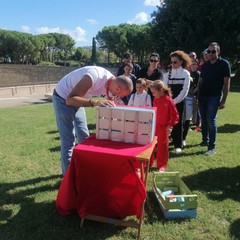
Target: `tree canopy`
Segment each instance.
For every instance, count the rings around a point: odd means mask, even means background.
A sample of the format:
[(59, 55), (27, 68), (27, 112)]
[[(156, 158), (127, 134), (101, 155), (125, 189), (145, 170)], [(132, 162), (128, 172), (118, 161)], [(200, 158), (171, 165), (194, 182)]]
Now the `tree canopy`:
[(239, 16), (240, 8), (240, 2), (237, 0), (205, 0), (201, 1), (189, 0), (165, 0), (159, 8), (152, 15), (153, 19), (152, 24), (153, 35), (156, 40), (156, 47), (161, 54), (168, 54), (172, 51), (178, 49), (184, 49), (186, 52), (195, 51), (199, 54), (206, 48), (207, 48), (209, 43), (215, 41), (219, 43), (223, 55), (232, 60), (239, 60), (240, 46), (240, 20)]
[(74, 47), (75, 43), (73, 39), (68, 35), (56, 33), (43, 34), (34, 36), (30, 34), (4, 30), (0, 30), (0, 57), (4, 58), (9, 57), (14, 63), (24, 63), (46, 61), (66, 61), (70, 59), (87, 62), (98, 61), (98, 58), (103, 59), (109, 63), (114, 54), (119, 61), (125, 52), (132, 53), (137, 61), (142, 63), (147, 59), (151, 52), (156, 52), (160, 54), (161, 59), (166, 61), (172, 51), (180, 49), (186, 52), (195, 51), (199, 58), (202, 51), (207, 47), (209, 43), (214, 41), (218, 42), (221, 48), (221, 55), (230, 60), (232, 64), (239, 63), (240, 49), (240, 20), (239, 16), (240, 8), (240, 4), (239, 0), (204, 0), (200, 1), (190, 0), (159, 0), (161, 4), (152, 14), (152, 20), (149, 24), (140, 25), (123, 23), (117, 26), (105, 26), (99, 31), (93, 41), (92, 51), (83, 53), (82, 49)]
[(65, 60), (71, 55), (75, 42), (69, 35), (62, 34), (56, 33), (43, 34), (35, 36), (27, 33), (23, 33), (15, 31), (0, 30), (0, 56), (4, 58), (9, 57), (13, 63), (38, 63), (41, 61), (47, 61), (51, 62), (55, 59), (59, 59), (60, 58)]

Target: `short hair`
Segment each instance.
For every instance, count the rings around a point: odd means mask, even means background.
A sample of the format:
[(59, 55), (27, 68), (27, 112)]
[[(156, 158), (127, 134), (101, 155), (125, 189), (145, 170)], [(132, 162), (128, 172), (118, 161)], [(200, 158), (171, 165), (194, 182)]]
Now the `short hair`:
[(133, 84), (131, 78), (128, 78), (130, 77), (123, 75), (119, 75), (121, 76), (117, 76), (115, 79), (118, 84), (122, 85), (126, 88), (130, 90), (132, 93), (133, 88)]
[(132, 58), (132, 54), (128, 53), (124, 53), (123, 58), (129, 59), (127, 58)]
[(148, 86), (147, 85), (147, 82), (145, 78), (139, 78), (136, 80), (136, 84), (140, 84), (144, 87)]
[(218, 43), (216, 42), (212, 42), (208, 45), (211, 46), (217, 49), (218, 52), (220, 52), (220, 47)]

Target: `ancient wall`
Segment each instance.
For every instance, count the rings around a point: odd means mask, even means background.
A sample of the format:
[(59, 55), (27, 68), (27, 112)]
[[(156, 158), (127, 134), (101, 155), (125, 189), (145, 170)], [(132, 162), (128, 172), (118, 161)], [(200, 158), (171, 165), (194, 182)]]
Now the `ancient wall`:
[[(44, 66), (21, 65), (7, 64), (0, 64), (0, 87), (20, 86), (27, 85), (45, 84), (54, 83), (58, 82), (58, 80), (68, 73), (78, 68), (76, 67), (64, 67), (60, 66), (56, 67)], [(116, 69), (114, 68), (109, 68), (108, 70), (112, 72), (114, 74), (116, 74)]]
[(71, 71), (77, 68), (75, 67), (60, 67), (38, 66), (17, 65), (9, 64), (0, 64), (0, 87), (17, 86), (27, 85), (31, 84), (36, 84), (55, 83), (62, 77)]
[[(0, 64), (0, 97), (9, 97), (16, 96), (16, 97), (41, 94), (47, 94), (52, 92), (55, 86), (59, 79), (60, 79), (68, 73), (78, 68), (75, 67), (66, 67), (34, 66), (21, 65), (7, 64)], [(114, 74), (116, 74), (117, 70), (116, 68), (108, 68), (108, 70)]]

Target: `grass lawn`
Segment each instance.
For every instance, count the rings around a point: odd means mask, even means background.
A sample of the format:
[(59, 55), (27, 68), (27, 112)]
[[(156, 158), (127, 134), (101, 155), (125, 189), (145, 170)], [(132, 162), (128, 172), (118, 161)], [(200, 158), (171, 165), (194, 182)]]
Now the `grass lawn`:
[[(0, 109), (0, 240), (74, 240), (109, 239), (113, 240), (128, 239), (136, 239), (137, 233), (136, 229), (122, 227), (91, 221), (85, 220), (83, 228), (79, 228), (80, 218), (75, 214), (65, 217), (60, 216), (56, 210), (55, 203), (57, 192), (61, 182), (60, 162), (59, 158), (60, 144), (51, 103), (4, 109)], [(198, 214), (196, 219), (189, 219), (165, 220), (158, 206), (151, 189), (152, 173), (156, 168), (150, 170), (148, 182), (148, 195), (145, 210), (145, 216), (141, 233), (141, 239), (162, 239), (166, 240), (179, 239), (218, 239), (240, 239), (240, 146), (239, 142), (240, 136), (240, 96), (238, 92), (231, 92), (225, 109), (218, 112), (218, 119), (217, 154), (212, 157), (204, 156), (205, 147), (196, 146), (201, 142), (201, 133), (190, 130), (187, 141), (187, 145), (182, 154), (178, 156), (171, 154), (170, 157), (168, 171), (179, 171), (182, 178), (191, 190), (198, 195)], [(87, 112), (90, 132), (95, 132), (95, 110), (88, 107)]]

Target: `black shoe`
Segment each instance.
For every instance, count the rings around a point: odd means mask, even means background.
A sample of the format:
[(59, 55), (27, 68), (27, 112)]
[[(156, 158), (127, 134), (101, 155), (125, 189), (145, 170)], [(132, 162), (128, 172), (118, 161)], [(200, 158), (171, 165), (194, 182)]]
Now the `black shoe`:
[(202, 142), (198, 145), (201, 146), (208, 146), (208, 143), (204, 142)]

